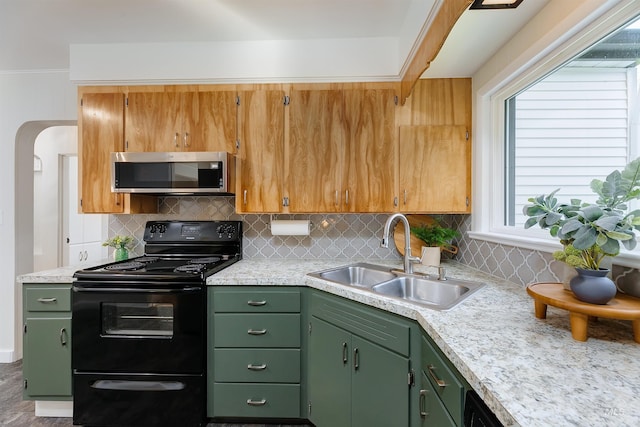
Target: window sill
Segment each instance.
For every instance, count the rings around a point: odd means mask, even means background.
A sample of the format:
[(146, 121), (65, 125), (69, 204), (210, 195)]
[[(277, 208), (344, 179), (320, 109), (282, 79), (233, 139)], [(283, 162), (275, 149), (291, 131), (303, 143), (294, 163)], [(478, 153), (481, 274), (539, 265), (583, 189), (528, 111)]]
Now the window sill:
[[(563, 248), (558, 241), (549, 239), (526, 237), (516, 235), (512, 235), (504, 233), (478, 232), (473, 232), (469, 231), (468, 236), (472, 239), (485, 241), (498, 244), (511, 246), (550, 253)], [(637, 248), (635, 251), (631, 252), (624, 250), (614, 259), (614, 264), (626, 267), (636, 268), (640, 269), (640, 253)]]

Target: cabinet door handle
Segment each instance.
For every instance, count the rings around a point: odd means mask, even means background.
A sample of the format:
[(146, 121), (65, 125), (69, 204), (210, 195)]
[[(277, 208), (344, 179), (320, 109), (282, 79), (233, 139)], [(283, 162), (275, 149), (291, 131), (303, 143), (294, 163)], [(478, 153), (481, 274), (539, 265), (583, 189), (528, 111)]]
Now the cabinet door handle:
[(258, 301), (249, 300), (247, 303), (250, 306), (262, 306), (266, 305), (267, 301), (266, 300)]
[(40, 297), (42, 298), (38, 298), (37, 301), (43, 303), (54, 303), (58, 300), (57, 299), (56, 297), (50, 297), (46, 298)]
[(343, 365), (346, 365), (348, 361), (348, 351), (347, 344), (348, 343), (344, 342), (342, 344), (342, 359)]
[(250, 399), (248, 399), (247, 402), (248, 405), (253, 406), (262, 406), (266, 404), (267, 400), (265, 399), (260, 400), (258, 401)]
[(66, 330), (65, 328), (61, 328), (60, 331), (60, 342), (62, 346), (66, 346), (67, 343), (66, 338)]
[(185, 147), (189, 147), (188, 139), (189, 137), (189, 133), (187, 132), (185, 132), (184, 137), (184, 145)]
[(174, 136), (174, 145), (175, 147), (179, 147), (179, 141), (178, 143), (179, 134), (177, 131)]
[(339, 204), (339, 192), (337, 189), (335, 192), (335, 205), (338, 206)]
[(421, 418), (425, 418), (429, 415), (426, 411), (426, 395), (428, 391), (429, 390), (421, 389), (419, 392), (419, 413)]
[(266, 334), (267, 330), (268, 329), (257, 330), (249, 329), (247, 333), (251, 335), (262, 335)]
[(407, 192), (406, 188), (403, 192), (403, 202), (406, 206), (407, 202)]
[(263, 364), (259, 365), (249, 364), (247, 367), (247, 369), (255, 371), (261, 371), (266, 369), (267, 365), (268, 364)]
[(78, 260), (81, 261), (83, 260), (83, 254), (81, 250), (79, 253), (79, 255)]
[(246, 205), (247, 203), (247, 192), (246, 188), (243, 192), (243, 204)]
[(355, 347), (353, 352), (354, 354), (354, 370), (358, 370), (359, 368), (359, 349)]
[(88, 252), (86, 251), (84, 251), (84, 259), (85, 261), (88, 260)]
[(348, 205), (349, 203), (349, 190), (345, 190), (345, 205)]
[(443, 388), (447, 385), (444, 380), (439, 379), (436, 375), (434, 371), (435, 367), (433, 365), (429, 365), (428, 367), (428, 371), (431, 377), (436, 383), (439, 387)]
[(121, 205), (120, 196), (119, 194), (114, 194), (114, 201), (116, 206), (120, 206)]

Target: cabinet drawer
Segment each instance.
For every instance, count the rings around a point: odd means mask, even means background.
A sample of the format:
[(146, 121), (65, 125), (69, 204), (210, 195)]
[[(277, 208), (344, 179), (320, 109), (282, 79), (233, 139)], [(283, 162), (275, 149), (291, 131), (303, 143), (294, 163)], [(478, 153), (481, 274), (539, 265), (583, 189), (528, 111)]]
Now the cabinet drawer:
[(279, 383), (300, 383), (300, 350), (296, 349), (214, 349), (214, 378), (216, 382)]
[(39, 286), (35, 287), (27, 286), (24, 290), (24, 298), (26, 305), (26, 310), (30, 312), (67, 312), (71, 311), (71, 286)]
[(429, 380), (423, 372), (422, 374), (422, 384), (424, 388), (420, 390), (420, 399), (419, 406), (421, 421), (421, 426), (456, 427), (456, 423), (452, 419), (444, 405), (440, 399), (429, 384)]
[(222, 384), (216, 383), (214, 386), (213, 409), (215, 417), (243, 417), (266, 418), (300, 418), (300, 385), (286, 384)]
[(224, 313), (222, 314), (214, 314), (214, 347), (239, 347), (262, 348), (300, 348), (300, 314), (246, 314)]
[(256, 313), (265, 312), (296, 313), (300, 313), (300, 292), (296, 289), (270, 290), (255, 288), (230, 289), (226, 288), (218, 289), (213, 287), (213, 308), (215, 312), (237, 312)]
[[(463, 425), (463, 406), (465, 389), (463, 384), (452, 370), (448, 366), (437, 352), (423, 335), (422, 340), (422, 368), (423, 374), (427, 377), (435, 392), (439, 396), (453, 419), (457, 425)], [(437, 383), (439, 381), (442, 386)]]
[(407, 357), (410, 351), (410, 334), (411, 328), (410, 324), (381, 311), (349, 301), (342, 301), (337, 298), (313, 293), (311, 301), (311, 311), (314, 316), (334, 325), (340, 327), (379, 345)]

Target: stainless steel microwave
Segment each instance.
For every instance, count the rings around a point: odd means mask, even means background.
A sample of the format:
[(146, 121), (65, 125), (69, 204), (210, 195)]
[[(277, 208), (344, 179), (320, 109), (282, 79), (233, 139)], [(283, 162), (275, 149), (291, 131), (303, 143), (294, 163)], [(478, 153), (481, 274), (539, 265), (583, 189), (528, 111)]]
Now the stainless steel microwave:
[(233, 193), (235, 159), (232, 154), (225, 152), (113, 152), (111, 156), (111, 187), (113, 192), (130, 193), (175, 194), (214, 194), (229, 195)]

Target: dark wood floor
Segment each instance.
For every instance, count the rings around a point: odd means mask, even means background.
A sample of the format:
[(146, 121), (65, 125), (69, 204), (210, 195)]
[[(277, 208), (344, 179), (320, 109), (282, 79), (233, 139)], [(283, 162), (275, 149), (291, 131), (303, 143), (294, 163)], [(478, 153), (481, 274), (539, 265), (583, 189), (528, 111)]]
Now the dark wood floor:
[[(34, 406), (34, 402), (22, 400), (22, 362), (18, 361), (10, 364), (4, 364), (0, 363), (0, 426), (15, 427), (41, 427), (62, 426), (69, 427), (73, 426), (71, 418), (59, 418), (35, 417)], [(267, 425), (226, 424), (210, 423), (207, 427), (266, 427)], [(271, 427), (275, 425), (269, 425)]]

